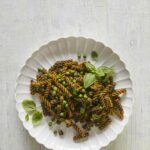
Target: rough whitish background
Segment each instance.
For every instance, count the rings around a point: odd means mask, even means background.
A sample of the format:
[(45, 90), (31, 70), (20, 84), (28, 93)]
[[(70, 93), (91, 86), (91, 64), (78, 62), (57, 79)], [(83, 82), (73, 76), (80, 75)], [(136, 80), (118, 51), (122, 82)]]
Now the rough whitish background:
[(102, 150), (149, 150), (150, 146), (150, 119), (149, 115), (150, 111), (150, 51), (150, 0), (12, 0), (0, 0), (0, 96), (0, 150), (9, 150), (10, 148), (14, 150), (46, 150), (44, 147), (35, 142), (24, 129), (19, 119), (15, 108), (14, 89), (16, 77), (21, 67), (29, 56), (42, 45), (52, 40), (62, 37), (71, 36), (69, 35), (90, 37), (103, 42), (119, 54), (122, 60), (126, 63), (131, 75), (134, 85), (135, 99), (134, 110), (129, 122), (122, 134), (113, 142)]

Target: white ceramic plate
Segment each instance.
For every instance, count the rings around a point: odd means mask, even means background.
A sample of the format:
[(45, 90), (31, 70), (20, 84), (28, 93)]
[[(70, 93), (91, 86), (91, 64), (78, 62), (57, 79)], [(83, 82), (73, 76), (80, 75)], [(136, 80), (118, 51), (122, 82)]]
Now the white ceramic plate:
[[(30, 58), (26, 62), (22, 69), (21, 68), (20, 74), (17, 79), (16, 89), (15, 93), (16, 101), (16, 107), (20, 118), (24, 126), (28, 131), (31, 136), (35, 138), (38, 143), (42, 144), (46, 147), (50, 149), (57, 150), (97, 150), (107, 145), (112, 141), (120, 134), (127, 123), (132, 110), (133, 98), (132, 84), (131, 82), (129, 73), (126, 68), (124, 63), (120, 60), (118, 55), (113, 52), (110, 48), (106, 46), (102, 43), (94, 40), (81, 37), (70, 37), (66, 38), (62, 38), (55, 41), (50, 42), (46, 45), (42, 46), (38, 51), (34, 52)], [(20, 103), (25, 99), (32, 99), (36, 102), (37, 106), (41, 109), (41, 107), (39, 102), (38, 97), (34, 97), (30, 95), (29, 87), (31, 79), (35, 79), (37, 72), (37, 68), (41, 67), (48, 68), (52, 65), (58, 60), (71, 59), (77, 60), (77, 52), (84, 53), (89, 57), (86, 58), (97, 66), (103, 65), (111, 67), (115, 70), (116, 74), (113, 80), (117, 83), (116, 88), (127, 88), (127, 93), (122, 99), (122, 105), (125, 113), (122, 121), (112, 116), (112, 122), (106, 129), (101, 132), (96, 132), (98, 131), (93, 129), (90, 133), (88, 140), (79, 143), (75, 143), (72, 139), (74, 133), (72, 129), (68, 128), (62, 127), (65, 132), (65, 134), (63, 138), (53, 135), (53, 131), (48, 127), (47, 118), (44, 119), (41, 125), (34, 127), (31, 122), (31, 118), (27, 123), (23, 117), (27, 114)], [(90, 53), (94, 50), (99, 54), (98, 61), (94, 62), (93, 63), (90, 57)]]

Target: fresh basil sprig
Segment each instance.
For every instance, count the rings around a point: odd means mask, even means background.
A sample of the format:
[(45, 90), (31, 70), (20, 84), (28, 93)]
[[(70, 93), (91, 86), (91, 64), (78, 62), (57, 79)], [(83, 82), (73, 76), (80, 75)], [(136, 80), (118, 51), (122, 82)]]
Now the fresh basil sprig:
[(39, 125), (41, 123), (43, 116), (42, 112), (38, 111), (36, 105), (34, 101), (25, 99), (24, 101), (23, 99), (22, 105), (25, 110), (27, 113), (26, 117), (25, 115), (25, 120), (28, 121), (29, 119), (29, 114), (32, 115), (32, 124), (35, 125)]
[(84, 80), (83, 78), (84, 82), (84, 88), (87, 88), (91, 85), (97, 80), (101, 80), (101, 77), (107, 76), (105, 77), (107, 78), (114, 75), (114, 73), (113, 69), (105, 66), (101, 66), (97, 68), (92, 64), (88, 62), (89, 63), (85, 63), (85, 65), (87, 69), (89, 72), (90, 73), (86, 73), (84, 76)]

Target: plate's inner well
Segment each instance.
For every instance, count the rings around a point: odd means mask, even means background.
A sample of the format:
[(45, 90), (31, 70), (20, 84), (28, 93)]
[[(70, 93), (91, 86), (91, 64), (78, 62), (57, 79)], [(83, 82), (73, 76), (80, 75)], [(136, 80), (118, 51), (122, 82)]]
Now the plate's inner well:
[[(125, 67), (124, 63), (120, 60), (118, 55), (114, 53), (111, 49), (107, 47), (103, 44), (95, 41), (91, 39), (79, 38), (70, 37), (68, 38), (63, 38), (56, 41), (51, 42), (43, 46), (30, 57), (26, 62), (25, 66), (21, 70), (19, 77), (17, 78), (16, 93), (15, 92), (16, 98), (16, 105), (19, 115), (19, 117), (23, 123), (24, 127), (29, 131), (30, 135), (34, 137), (39, 143), (43, 144), (48, 148), (52, 148), (56, 150), (59, 149), (63, 149), (68, 150), (84, 148), (87, 150), (94, 149), (92, 148), (98, 149), (106, 145), (117, 137), (118, 134), (122, 131), (124, 127), (127, 123), (132, 110), (133, 96), (132, 85), (129, 74)], [(56, 61), (70, 59), (77, 60), (77, 54), (79, 53), (86, 54), (88, 60), (94, 64), (95, 66), (99, 66), (103, 65), (105, 66), (112, 67), (116, 73), (114, 77), (114, 82), (116, 82), (116, 89), (125, 88), (127, 89), (127, 93), (122, 98), (121, 103), (123, 107), (124, 111), (124, 119), (121, 121), (115, 117), (112, 117), (112, 121), (110, 125), (104, 130), (100, 134), (94, 127), (90, 133), (90, 138), (86, 141), (81, 142), (76, 144), (72, 139), (74, 132), (70, 127), (66, 129), (65, 125), (61, 126), (66, 135), (61, 138), (53, 135), (53, 131), (48, 127), (48, 118), (45, 117), (41, 125), (35, 127), (32, 125), (31, 118), (27, 123), (24, 118), (26, 113), (21, 104), (24, 99), (33, 99), (40, 110), (41, 106), (39, 101), (38, 96), (31, 96), (29, 87), (30, 85), (30, 80), (35, 79), (37, 74), (37, 69), (42, 67), (47, 69), (55, 63)], [(93, 61), (90, 56), (91, 51), (95, 51), (98, 53), (98, 57), (97, 61)]]

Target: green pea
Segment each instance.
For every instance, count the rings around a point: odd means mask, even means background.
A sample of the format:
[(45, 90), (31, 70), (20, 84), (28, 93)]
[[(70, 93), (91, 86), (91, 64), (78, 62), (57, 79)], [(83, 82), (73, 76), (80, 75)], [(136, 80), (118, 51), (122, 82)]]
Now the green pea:
[(68, 107), (68, 103), (66, 103), (65, 106), (66, 109)]
[(54, 121), (55, 121), (55, 117), (52, 117), (51, 120)]
[(110, 80), (107, 80), (107, 83), (110, 84)]
[(66, 74), (69, 75), (71, 73), (67, 71)]
[(93, 60), (97, 60), (98, 56), (97, 52), (96, 51), (92, 51), (91, 54), (91, 56)]
[(101, 111), (103, 108), (102, 106), (99, 107)]
[(55, 96), (56, 95), (56, 91), (52, 91), (52, 95)]
[(44, 79), (47, 80), (49, 78), (46, 74), (46, 76), (44, 76)]
[(85, 93), (83, 97), (85, 98), (89, 98), (88, 97)]
[(88, 57), (84, 54), (83, 57), (85, 59)]
[(61, 79), (59, 78), (61, 77), (59, 73), (56, 77), (57, 79)]
[(65, 87), (66, 83), (64, 80), (62, 83)]
[(80, 108), (80, 113), (83, 114), (85, 113), (85, 109), (84, 108)]
[(73, 82), (76, 83), (76, 80), (74, 78)]
[(52, 88), (56, 91), (59, 89), (56, 87)]
[(78, 59), (81, 59), (81, 54), (79, 52), (77, 55)]
[(61, 112), (60, 115), (62, 117), (66, 116), (65, 115), (64, 112)]
[(71, 90), (74, 95), (77, 95), (77, 90), (74, 88)]
[(75, 71), (74, 76), (78, 76), (78, 73), (76, 72)]
[(84, 96), (81, 94), (77, 95), (81, 98)]
[(67, 101), (65, 100), (64, 99), (63, 104), (67, 104)]
[(52, 126), (52, 122), (50, 120), (48, 124), (49, 126), (50, 128)]
[(63, 80), (59, 79), (57, 80), (60, 82)]
[(78, 59), (81, 59), (81, 55), (78, 55)]
[(53, 132), (55, 136), (56, 134), (57, 136), (57, 130), (56, 130)]
[(74, 70), (70, 70), (70, 72), (72, 75), (75, 71)]

